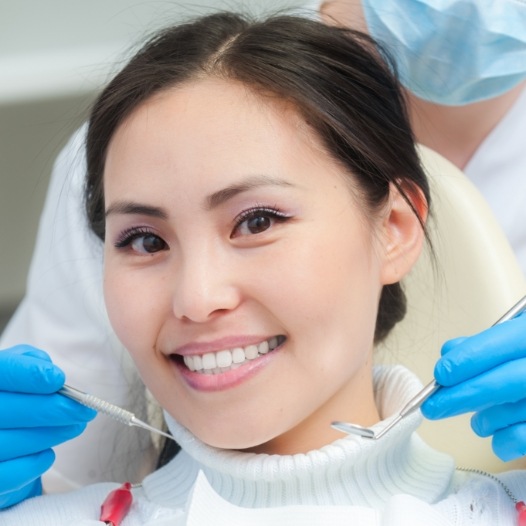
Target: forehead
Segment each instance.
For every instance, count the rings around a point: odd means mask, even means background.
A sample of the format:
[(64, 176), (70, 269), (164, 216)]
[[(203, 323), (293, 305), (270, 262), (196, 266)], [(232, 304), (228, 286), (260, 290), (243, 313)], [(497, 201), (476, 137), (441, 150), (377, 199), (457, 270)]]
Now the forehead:
[(185, 133), (171, 138), (180, 142), (184, 137), (191, 139), (198, 135), (212, 147), (217, 143), (228, 144), (229, 140), (241, 133), (248, 139), (257, 139), (262, 145), (269, 146), (269, 137), (280, 141), (294, 139), (299, 142), (307, 142), (312, 146), (321, 144), (315, 132), (305, 121), (292, 103), (272, 94), (264, 95), (238, 81), (221, 79), (213, 77), (205, 77), (164, 90), (142, 103), (117, 129), (110, 143), (110, 148), (125, 136), (129, 139), (135, 133), (158, 137), (167, 129), (184, 129)]
[(145, 185), (146, 177), (151, 186), (155, 178), (162, 175), (184, 176), (185, 182), (191, 181), (193, 187), (204, 181), (213, 192), (227, 180), (250, 175), (271, 175), (275, 176), (294, 175), (307, 181), (309, 174), (321, 179), (337, 177), (347, 185), (349, 177), (338, 163), (327, 154), (319, 138), (291, 103), (270, 95), (259, 94), (242, 83), (214, 78), (190, 82), (163, 92), (150, 99), (137, 108), (116, 131), (109, 146), (105, 169), (105, 187), (120, 186)]

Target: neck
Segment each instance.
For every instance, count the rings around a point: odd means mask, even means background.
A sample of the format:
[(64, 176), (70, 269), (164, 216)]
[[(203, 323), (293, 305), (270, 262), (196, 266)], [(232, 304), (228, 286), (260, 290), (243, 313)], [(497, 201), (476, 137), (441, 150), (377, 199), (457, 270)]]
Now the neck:
[[(203, 443), (166, 414), (167, 424), (182, 450), (170, 463), (144, 480), (143, 487), (149, 499), (170, 507), (185, 506), (191, 488), (199, 472), (203, 473), (217, 493), (237, 506), (250, 507), (269, 507), (308, 504), (325, 505), (352, 505), (382, 508), (389, 496), (403, 493), (421, 496), (431, 503), (438, 500), (450, 486), (453, 469), (452, 459), (427, 447), (413, 433), (423, 417), (416, 412), (406, 418), (383, 439), (376, 441), (341, 434), (337, 440), (319, 449), (300, 454), (290, 455), (257, 454), (213, 448)], [(421, 388), (421, 384), (411, 373), (400, 367), (379, 367), (374, 370), (374, 382), (379, 410), (384, 418), (396, 414)], [(380, 429), (385, 422), (376, 424)]]
[(418, 142), (429, 147), (444, 156), (459, 168), (463, 170), (471, 158), (484, 140), (498, 124), (516, 101), (526, 86), (526, 81), (507, 92), (495, 98), (462, 106), (445, 106), (422, 100), (413, 95), (408, 93), (410, 119)]

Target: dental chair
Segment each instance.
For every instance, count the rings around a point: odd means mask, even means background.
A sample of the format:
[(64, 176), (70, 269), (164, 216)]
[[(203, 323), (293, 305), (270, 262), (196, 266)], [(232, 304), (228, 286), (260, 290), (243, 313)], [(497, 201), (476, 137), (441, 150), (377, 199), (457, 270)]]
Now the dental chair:
[[(403, 284), (408, 300), (408, 313), (377, 350), (377, 361), (383, 363), (401, 363), (417, 374), (425, 385), (432, 380), (434, 365), (440, 355), (440, 348), (445, 341), (455, 337), (471, 335), (490, 326), (526, 293), (526, 279), (506, 238), (483, 197), (462, 172), (440, 155), (421, 145), (419, 149), (423, 164), (430, 178), (432, 197), (432, 210), (428, 228), (435, 255), (426, 247), (423, 255)], [(483, 439), (472, 433), (469, 414), (438, 421), (425, 421), (418, 433), (431, 445), (454, 456), (459, 467), (474, 468), (497, 472), (514, 467), (526, 467), (526, 459), (505, 463), (499, 460), (491, 450), (491, 438)]]

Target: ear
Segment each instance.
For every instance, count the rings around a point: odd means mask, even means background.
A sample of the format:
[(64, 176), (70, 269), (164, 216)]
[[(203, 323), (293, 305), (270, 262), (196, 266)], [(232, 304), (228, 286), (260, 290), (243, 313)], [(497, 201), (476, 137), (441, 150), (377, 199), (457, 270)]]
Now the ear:
[(410, 271), (420, 256), (425, 238), (423, 226), (427, 218), (428, 208), (427, 202), (421, 190), (416, 186), (400, 181), (399, 185), (406, 197), (401, 194), (399, 189), (391, 182), (389, 202), (381, 226), (384, 256), (381, 274), (383, 284), (386, 285), (398, 282)]

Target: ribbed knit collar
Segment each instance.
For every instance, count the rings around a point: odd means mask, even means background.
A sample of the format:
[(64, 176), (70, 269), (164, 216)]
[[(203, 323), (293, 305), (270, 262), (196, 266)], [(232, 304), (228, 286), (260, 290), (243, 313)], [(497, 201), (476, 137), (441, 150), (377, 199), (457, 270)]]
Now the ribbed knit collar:
[[(409, 494), (431, 504), (446, 495), (454, 470), (452, 458), (429, 448), (414, 432), (423, 418), (418, 412), (408, 417), (378, 442), (346, 435), (321, 449), (302, 454), (280, 456), (223, 450), (207, 446), (166, 414), (169, 429), (183, 449), (171, 462), (145, 479), (143, 486), (146, 495), (150, 500), (170, 508), (183, 507), (199, 472), (203, 472), (211, 485), (218, 494), (233, 504), (244, 507), (270, 507), (300, 504), (333, 505), (359, 505), (381, 510), (388, 499), (397, 494)], [(419, 380), (402, 366), (376, 368), (374, 375), (377, 406), (384, 420), (375, 425), (379, 429), (385, 425), (421, 387)]]

